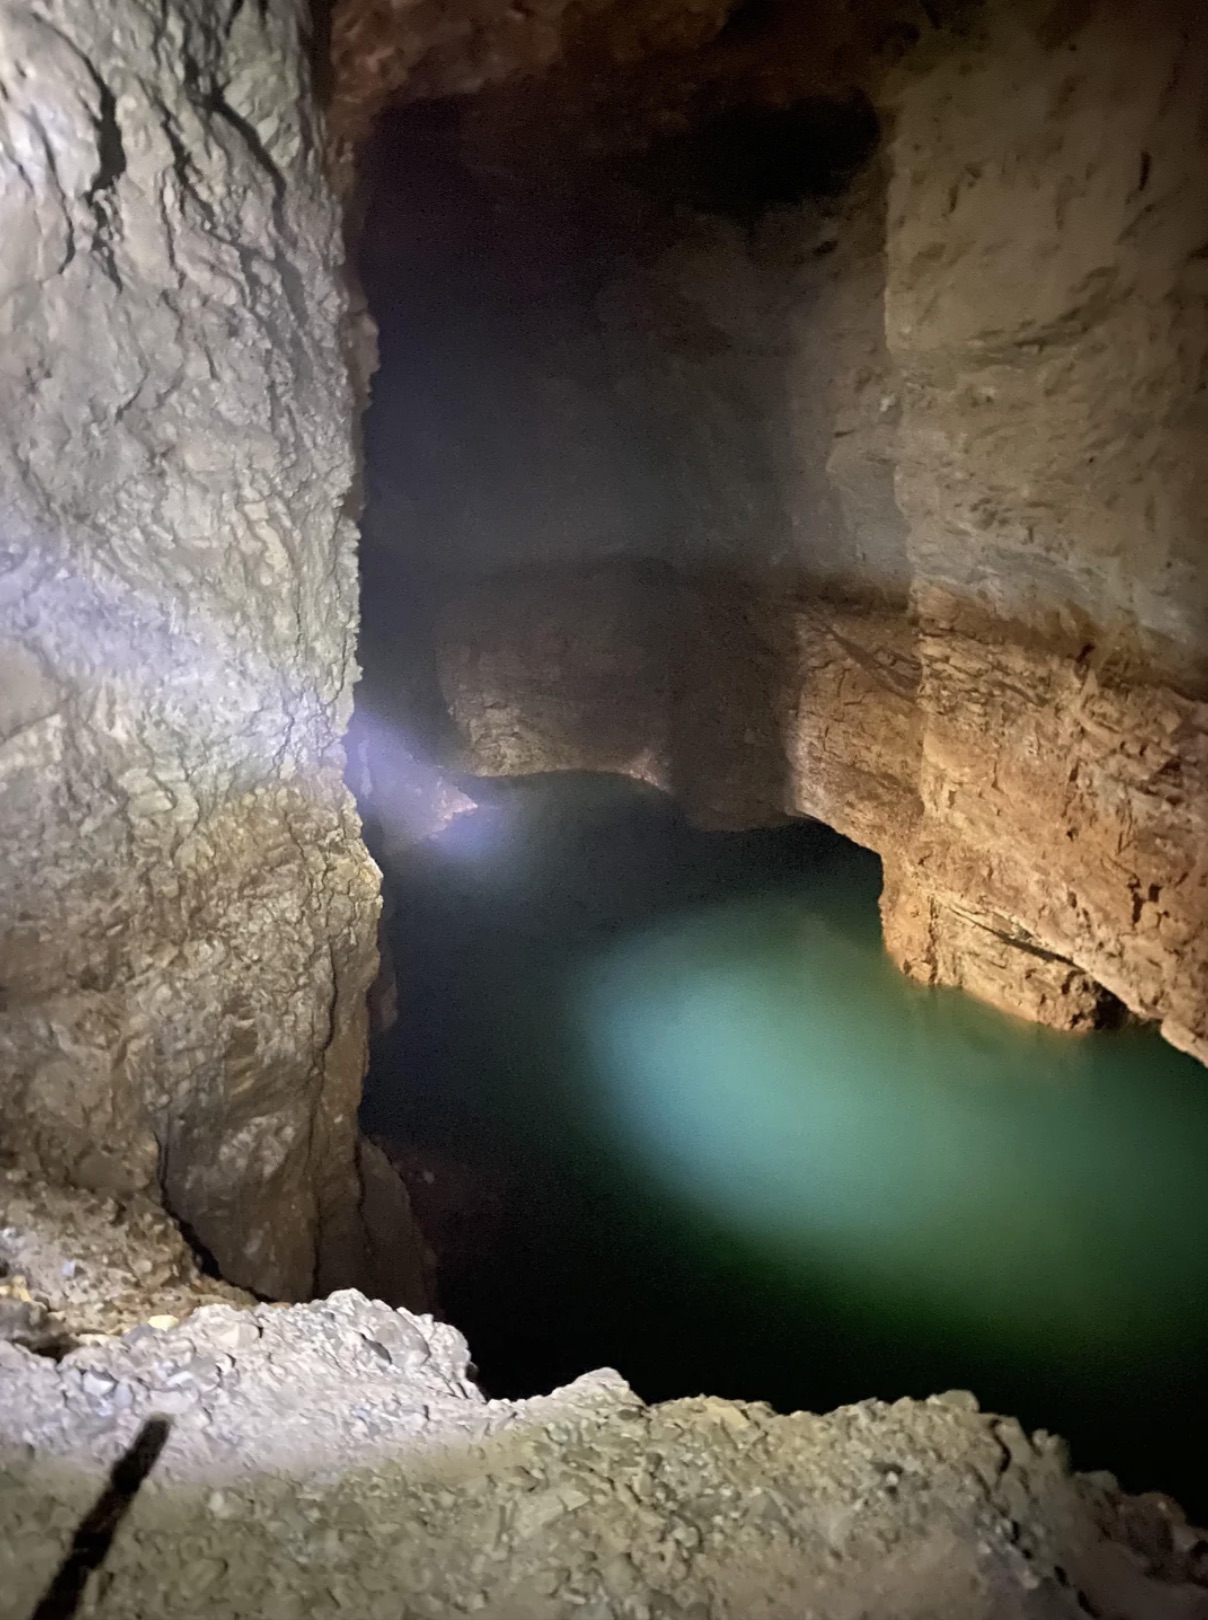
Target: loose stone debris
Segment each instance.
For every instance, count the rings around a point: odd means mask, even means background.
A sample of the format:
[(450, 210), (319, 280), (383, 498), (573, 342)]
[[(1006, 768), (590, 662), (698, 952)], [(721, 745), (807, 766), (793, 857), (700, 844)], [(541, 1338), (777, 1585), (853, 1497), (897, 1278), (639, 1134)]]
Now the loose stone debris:
[(488, 1401), (470, 1380), (467, 1345), (452, 1327), (347, 1292), (305, 1307), (202, 1305), (174, 1327), (135, 1326), (120, 1337), (96, 1338), (56, 1359), (0, 1343), (0, 1617), (25, 1620), (55, 1577), (114, 1466), (154, 1417), (171, 1425), (161, 1457), (141, 1485), (100, 1569), (89, 1576), (77, 1612), (113, 1620), (292, 1620), (353, 1615), (362, 1620), (435, 1620), (468, 1613), (503, 1620), (1042, 1620), (1091, 1615), (1122, 1620), (1197, 1620), (1208, 1615), (1208, 1543), (1165, 1497), (1124, 1497), (1108, 1475), (1072, 1475), (1060, 1440), (985, 1413), (962, 1391), (925, 1401), (865, 1402), (820, 1417), (701, 1397), (648, 1408), (614, 1372), (598, 1371), (543, 1399)]
[(17, 1165), (0, 1166), (0, 1339), (54, 1355), (94, 1336), (118, 1334), (151, 1318), (159, 1327), (170, 1326), (203, 1303), (252, 1304), (252, 1296), (204, 1273), (174, 1222), (162, 1208), (140, 1195), (122, 1201), (82, 1190), (57, 1188)]

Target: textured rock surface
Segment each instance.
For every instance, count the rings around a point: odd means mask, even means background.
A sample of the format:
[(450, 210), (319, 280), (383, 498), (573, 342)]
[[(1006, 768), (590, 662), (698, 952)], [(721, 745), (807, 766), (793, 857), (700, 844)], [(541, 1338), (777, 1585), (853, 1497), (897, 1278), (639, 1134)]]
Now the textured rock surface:
[(1208, 378), (1208, 304), (1203, 221), (1208, 213), (1208, 32), (1201, 9), (1170, 0), (1149, 11), (990, 8), (982, 33), (894, 91), (885, 314), (889, 348), (903, 381), (896, 492), (907, 522), (924, 712), (918, 839), (890, 869), (889, 944), (912, 971), (969, 986), (1031, 1015), (1076, 1026), (1095, 1013), (1087, 974), (1145, 1017), (1161, 1019), (1167, 1037), (1208, 1061), (1208, 709), (1203, 704), (1208, 627), (1204, 396)]
[(140, 1195), (122, 1202), (81, 1191), (54, 1189), (25, 1171), (0, 1169), (0, 1338), (56, 1353), (89, 1336), (121, 1333), (153, 1316), (159, 1319), (183, 1318), (200, 1305), (221, 1303), (251, 1305), (251, 1297), (217, 1280), (203, 1276), (174, 1223), (158, 1206)]
[(501, 0), (464, 0), (454, 7), (435, 0), (327, 0), (324, 9), (330, 13), (331, 81), (330, 123), (338, 146), (364, 139), (379, 111), (394, 99), (414, 100), (465, 94), (509, 78), (528, 80), (567, 54), (581, 66), (573, 81), (581, 95), (602, 82), (615, 92), (615, 74), (651, 59), (688, 55), (722, 31), (730, 7), (727, 0), (645, 0), (637, 5), (619, 0), (536, 0), (522, 8)]
[(1208, 591), (1204, 398), (1208, 377), (1208, 32), (1202, 8), (1185, 0), (1164, 0), (1143, 12), (1127, 5), (1072, 8), (990, 6), (977, 37), (948, 50), (928, 71), (906, 71), (893, 93), (885, 329), (904, 384), (897, 482), (920, 607), (929, 616), (932, 591), (1077, 649), (1091, 642), (1097, 662), (1202, 684), (1208, 679)]
[(979, 637), (934, 622), (925, 628), (901, 611), (827, 599), (807, 589), (774, 589), (729, 575), (690, 576), (615, 568), (567, 577), (546, 574), (478, 584), (448, 608), (444, 622), (443, 682), (462, 742), (461, 767), (500, 775), (561, 768), (618, 770), (676, 792), (702, 825), (751, 826), (789, 814), (813, 815), (884, 856), (886, 943), (905, 970), (927, 982), (960, 985), (1003, 1008), (1062, 1028), (1087, 1028), (1119, 1017), (1119, 1003), (1161, 1024), (1172, 1042), (1208, 1060), (1208, 708), (1168, 688), (1103, 680), (1087, 664), (984, 622)]
[(324, 181), (304, 70), (303, 7), (292, 0), (219, 8), (194, 0), (106, 8), (48, 2), (0, 5), (0, 234), (7, 245), (0, 280), (0, 482), (4, 551), (0, 590), (0, 1069), (0, 1119), (6, 1145), (48, 1171), (114, 1194), (157, 1187), (232, 1281), (287, 1298), (365, 1275), (354, 1123), (364, 1056), (364, 992), (374, 973), (377, 881), (341, 778), (340, 735), (350, 711), (356, 583), (351, 519), (353, 402), (345, 354), (339, 218)]
[[(732, 152), (692, 135), (656, 141), (651, 111), (637, 126), (647, 152), (618, 189), (593, 178), (594, 236), (547, 206), (532, 92), (486, 92), (460, 137), (481, 210), (499, 188), (502, 242), (532, 236), (540, 265), (571, 259), (581, 279), (536, 276), (531, 291), (557, 310), (557, 339), (492, 356), (493, 318), (476, 329), (475, 414), (458, 410), (454, 384), (427, 413), (420, 520), (443, 604), (437, 657), (465, 768), (501, 772), (569, 767), (624, 770), (680, 792), (697, 818), (732, 826), (788, 812), (816, 814), (884, 855), (886, 941), (907, 970), (930, 982), (960, 984), (1005, 1008), (1070, 1029), (1117, 1019), (1123, 1004), (1201, 1058), (1208, 1057), (1208, 710), (1204, 709), (1208, 558), (1203, 482), (1208, 339), (1203, 223), (1208, 214), (1208, 29), (1198, 8), (1169, 0), (1147, 16), (1122, 8), (988, 5), (928, 30), (889, 72), (864, 66), (882, 114), (882, 146), (844, 190), (822, 164), (817, 194), (773, 206), (733, 191)], [(621, 139), (605, 108), (585, 105), (575, 60), (542, 81), (559, 117), (589, 119), (580, 145)], [(747, 94), (809, 90), (801, 35)], [(689, 67), (665, 62), (669, 127), (684, 130)], [(431, 200), (409, 245), (417, 263), (450, 239)], [(711, 46), (695, 54), (700, 120), (718, 105)], [(652, 479), (636, 480), (623, 446), (641, 444)], [(580, 405), (595, 389), (603, 432)], [(483, 410), (497, 384), (507, 410)], [(757, 28), (744, 51), (767, 50)]]
[(204, 1308), (172, 1331), (139, 1326), (123, 1339), (89, 1344), (57, 1363), (0, 1345), (6, 1400), (0, 1422), (0, 1615), (25, 1616), (49, 1581), (112, 1465), (151, 1413), (171, 1420), (167, 1447), (137, 1496), (87, 1597), (107, 1616), (443, 1616), (470, 1611), (509, 1620), (576, 1615), (608, 1620), (681, 1616), (842, 1620), (864, 1613), (934, 1620), (1046, 1620), (1097, 1612), (1129, 1620), (1190, 1620), (1208, 1613), (1204, 1541), (1164, 1497), (1125, 1498), (1107, 1477), (1071, 1475), (1060, 1442), (980, 1412), (965, 1394), (777, 1418), (765, 1407), (698, 1398), (647, 1409), (615, 1374), (597, 1372), (542, 1400), (488, 1403), (469, 1381), (465, 1345), (451, 1328), (344, 1293), (314, 1307)]
[(351, 142), (364, 138), (381, 108), (399, 94), (418, 96), (471, 92), (514, 71), (544, 67), (558, 56), (562, 19), (570, 0), (542, 0), (523, 11), (504, 0), (476, 0), (454, 7), (425, 0), (340, 0), (327, 8), (331, 14), (332, 127), (337, 140)]
[(1162, 686), (1102, 680), (1085, 662), (1006, 637), (992, 624), (977, 638), (934, 623), (919, 637), (923, 731), (918, 783), (923, 815), (910, 842), (887, 850), (889, 885), (884, 909), (889, 947), (915, 976), (968, 986), (1009, 1009), (1075, 1028), (1098, 1015), (1087, 975), (1143, 1017), (1159, 1020), (1170, 1041), (1208, 1062), (1208, 708)]

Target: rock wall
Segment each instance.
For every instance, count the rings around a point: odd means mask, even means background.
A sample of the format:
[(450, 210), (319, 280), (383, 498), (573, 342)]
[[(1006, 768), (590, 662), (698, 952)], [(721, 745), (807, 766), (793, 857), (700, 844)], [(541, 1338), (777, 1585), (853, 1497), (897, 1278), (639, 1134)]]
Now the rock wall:
[(909, 526), (909, 552), (921, 610), (937, 592), (1079, 650), (1119, 673), (1163, 676), (1208, 691), (1208, 595), (1204, 389), (1208, 373), (1208, 32), (1201, 7), (1173, 0), (1142, 9), (1116, 3), (1086, 7), (1076, 28), (1069, 7), (990, 7), (978, 36), (886, 88), (892, 114), (885, 326), (890, 352), (904, 379), (896, 494)]
[[(464, 767), (485, 770), (619, 768), (679, 791), (700, 819), (731, 826), (790, 813), (816, 814), (884, 856), (886, 943), (906, 970), (929, 982), (959, 984), (1007, 1009), (1073, 1030), (1119, 1018), (1123, 1005), (1202, 1058), (1208, 1057), (1208, 738), (1204, 655), (1208, 625), (1204, 391), (1208, 373), (1203, 224), (1208, 215), (1208, 29), (1195, 9), (1172, 0), (1143, 18), (1120, 7), (985, 6), (926, 36), (889, 73), (867, 80), (879, 103), (883, 144), (845, 188), (744, 215), (701, 195), (702, 171), (658, 165), (650, 144), (624, 251), (603, 262), (584, 324), (610, 357), (612, 393), (643, 427), (671, 493), (661, 528), (618, 520), (611, 561), (594, 541), (595, 503), (576, 529), (576, 492), (560, 500), (562, 552), (548, 556), (522, 528), (495, 581), (455, 531), (438, 550), (448, 579), (436, 653)], [(508, 109), (483, 122), (498, 139)]]
[(965, 985), (1010, 1010), (1074, 1029), (1111, 1015), (1100, 985), (1141, 1017), (1159, 1020), (1168, 1040), (1208, 1061), (1208, 707), (1158, 685), (1105, 682), (1077, 658), (1013, 639), (992, 623), (978, 637), (932, 619), (920, 631), (922, 739), (918, 784), (923, 814), (910, 842), (887, 850), (887, 886), (883, 904), (888, 945), (907, 970), (928, 981)]
[[(466, 149), (489, 161), (494, 135), (541, 102), (569, 129), (631, 75), (604, 122), (640, 106), (643, 150), (743, 95), (781, 106), (792, 94), (878, 100), (884, 139), (851, 181), (751, 211), (698, 194), (714, 163), (670, 152), (671, 194), (634, 170), (567, 216), (546, 196), (553, 252), (513, 240), (512, 419), (496, 418), (545, 505), (506, 511), (508, 576), (497, 580), (500, 504), (472, 480), (474, 433), (405, 500), (447, 525), (426, 610), (443, 598), (434, 658), (467, 764), (491, 771), (596, 764), (659, 780), (718, 825), (816, 813), (884, 854), (886, 939), (907, 970), (1072, 1028), (1110, 1016), (1116, 999), (1208, 1055), (1208, 569), (1204, 568), (1208, 39), (1196, 6), (984, 6), (954, 30), (934, 21), (886, 77), (887, 10), (859, 42), (867, 70), (856, 85), (849, 28), (791, 36), (792, 7), (733, 30), (723, 7), (440, 9), (345, 0), (311, 55), (332, 51), (337, 138), (359, 135), (385, 95), (460, 92), (567, 54), (564, 71), (484, 108)], [(120, 24), (63, 0), (0, 6), (3, 573), (0, 580), (0, 879), (4, 1148), (46, 1171), (118, 1195), (153, 1188), (235, 1282), (294, 1297), (339, 1280), (397, 1292), (366, 1259), (366, 1208), (407, 1219), (388, 1171), (355, 1144), (378, 889), (340, 773), (355, 665), (354, 420), (365, 349), (341, 290), (343, 246), (313, 120), (301, 0), (215, 9), (196, 0), (124, 0)], [(523, 402), (550, 434), (525, 442)]]
[(305, 6), (293, 0), (215, 7), (206, 0), (123, 0), (120, 10), (42, 0), (0, 6), (0, 237), (0, 497), (4, 558), (0, 589), (0, 955), (3, 1148), (47, 1172), (118, 1196), (153, 1188), (232, 1281), (273, 1296), (296, 1297), (367, 1273), (355, 1120), (365, 1053), (365, 991), (374, 971), (378, 887), (343, 780), (339, 738), (350, 713), (357, 588), (352, 517), (354, 399), (349, 379), (340, 222), (323, 170), (306, 69)]
[[(702, 136), (655, 139), (647, 152), (552, 164), (547, 153), (511, 150), (522, 91), (505, 88), (472, 101), (405, 107), (384, 119), (362, 168), (369, 192), (360, 245), (361, 272), (381, 327), (382, 357), (367, 428), (370, 490), (368, 564), (443, 588), (517, 569), (560, 569), (621, 558), (691, 567), (795, 569), (815, 582), (904, 601), (909, 582), (904, 521), (895, 502), (893, 448), (900, 397), (883, 325), (887, 167), (875, 156), (876, 118), (866, 100), (820, 99), (783, 120), (716, 118)], [(759, 171), (784, 144), (810, 153), (785, 176), (782, 200), (759, 195)], [(728, 142), (755, 145), (753, 158), (721, 160)]]
[(565, 768), (621, 771), (675, 792), (700, 825), (757, 826), (790, 814), (813, 815), (882, 855), (887, 873), (882, 905), (887, 946), (906, 971), (928, 983), (959, 985), (1008, 1011), (1073, 1030), (1115, 1021), (1123, 1006), (1161, 1025), (1173, 1044), (1208, 1058), (1205, 857), (1208, 847), (1208, 709), (1162, 686), (1108, 683), (1072, 656), (1014, 638), (998, 621), (984, 622), (978, 635), (881, 605), (829, 598), (799, 584), (776, 586), (730, 573), (686, 574), (616, 567), (484, 582), (458, 596), (442, 619), (441, 674), (466, 770), (510, 774)]
[(1208, 34), (1201, 10), (1172, 0), (1154, 8), (991, 8), (980, 34), (894, 86), (885, 332), (903, 383), (896, 491), (907, 522), (924, 716), (919, 786), (923, 815), (915, 841), (891, 858), (885, 910), (890, 947), (913, 973), (970, 986), (1030, 1015), (1076, 1026), (1094, 1014), (1094, 979), (1188, 1050), (1208, 1059), (1208, 705), (1208, 544), (1205, 472), (1208, 309), (1204, 222), (1208, 215)]

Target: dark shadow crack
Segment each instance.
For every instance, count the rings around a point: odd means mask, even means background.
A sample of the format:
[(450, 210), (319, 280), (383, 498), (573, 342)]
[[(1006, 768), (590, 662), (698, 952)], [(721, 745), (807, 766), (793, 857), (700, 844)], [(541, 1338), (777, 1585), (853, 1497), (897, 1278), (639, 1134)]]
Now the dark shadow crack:
[(908, 674), (902, 673), (888, 665), (884, 660), (871, 653), (840, 633), (828, 624), (825, 631), (837, 645), (881, 687), (908, 701), (913, 701), (918, 695), (918, 666)]
[(242, 139), (252, 156), (269, 180), (276, 204), (284, 203), (286, 187), (285, 178), (253, 124), (233, 107), (226, 98), (224, 86), (218, 85), (204, 95), (203, 102), (206, 111), (226, 122)]
[(84, 65), (98, 93), (98, 108), (94, 122), (96, 133), (98, 164), (96, 172), (83, 200), (92, 213), (94, 222), (92, 249), (109, 280), (121, 291), (123, 283), (116, 262), (113, 246), (116, 222), (116, 211), (113, 195), (117, 184), (127, 167), (125, 148), (117, 113), (116, 96), (91, 63), (83, 57)]
[(199, 98), (200, 104), (213, 117), (220, 119), (240, 137), (254, 161), (268, 179), (272, 193), (271, 220), (277, 242), (271, 255), (263, 255), (275, 271), (295, 323), (292, 357), (304, 385), (312, 379), (313, 371), (309, 350), (300, 337), (309, 327), (308, 304), (303, 277), (288, 255), (294, 241), (287, 217), (287, 181), (254, 125), (226, 100), (225, 85), (217, 84)]
[(953, 904), (950, 909), (957, 915), (1003, 943), (1038, 959), (1063, 965), (1077, 971), (1083, 971), (1065, 956), (1041, 946), (1026, 934), (997, 927), (963, 907)]

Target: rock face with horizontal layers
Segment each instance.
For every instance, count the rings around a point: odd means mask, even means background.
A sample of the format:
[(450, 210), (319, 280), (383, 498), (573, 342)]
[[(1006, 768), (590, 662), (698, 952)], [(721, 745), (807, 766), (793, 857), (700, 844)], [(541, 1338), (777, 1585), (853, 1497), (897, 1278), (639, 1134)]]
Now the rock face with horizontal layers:
[[(431, 487), (459, 487), (459, 499), (432, 519), (441, 677), (465, 769), (622, 769), (678, 792), (698, 819), (733, 826), (800, 812), (820, 817), (884, 856), (886, 943), (906, 971), (1059, 1027), (1083, 1029), (1132, 1014), (1158, 1022), (1171, 1042), (1208, 1060), (1208, 460), (1208, 298), (1203, 221), (1208, 217), (1208, 25), (1198, 7), (1166, 0), (1156, 9), (983, 5), (929, 31), (890, 68), (865, 72), (882, 131), (869, 150), (859, 98), (807, 106), (822, 151), (801, 197), (743, 195), (725, 143), (763, 139), (758, 120), (722, 122), (668, 144), (647, 128), (642, 162), (613, 193), (600, 182), (594, 257), (569, 295), (553, 274), (540, 286), (559, 331), (543, 351), (502, 323), (474, 360), (478, 397), (500, 383), (508, 411), (433, 415), (423, 472)], [(461, 138), (481, 194), (486, 130), (498, 143), (519, 123), (510, 196), (537, 195), (529, 112), (507, 88), (485, 94)], [(463, 472), (476, 450), (542, 445), (554, 473), (531, 504)], [(503, 211), (496, 241), (523, 234), (557, 266), (549, 208)], [(606, 378), (604, 432), (579, 432), (584, 377)], [(493, 566), (481, 542), (493, 487), (498, 494)], [(580, 226), (561, 250), (584, 259)], [(573, 463), (579, 494), (558, 482)]]
[(523, 575), (481, 583), (457, 596), (442, 617), (442, 681), (461, 739), (461, 767), (498, 775), (564, 769), (620, 771), (674, 792), (701, 826), (761, 825), (792, 813), (814, 816), (881, 854), (886, 867), (882, 908), (887, 946), (905, 971), (925, 982), (960, 986), (1009, 1012), (1073, 1031), (1114, 1022), (1125, 1008), (1160, 1025), (1171, 1042), (1208, 1061), (1208, 706), (1162, 685), (1112, 680), (1076, 658), (984, 620), (979, 635), (873, 604), (828, 598), (801, 586), (776, 588), (733, 574), (686, 575), (615, 566), (567, 575)]
[(922, 745), (918, 779), (922, 814), (911, 839), (887, 851), (887, 885), (883, 905), (888, 945), (907, 971), (930, 982), (962, 984), (1001, 1006), (1061, 1027), (1082, 1028), (1112, 1016), (1100, 986), (1141, 1017), (1159, 1020), (1168, 1040), (1208, 1062), (1208, 706), (1159, 685), (1105, 680), (1078, 658), (1008, 638), (994, 623), (976, 637), (933, 621), (920, 632)]
[(365, 990), (374, 973), (378, 886), (341, 773), (340, 735), (350, 713), (357, 584), (349, 497), (354, 471), (340, 221), (324, 177), (305, 66), (304, 6), (292, 0), (218, 7), (196, 0), (108, 7), (47, 2), (0, 6), (0, 420), (4, 562), (0, 585), (0, 1126), (4, 1148), (46, 1172), (116, 1195), (154, 1189), (231, 1280), (273, 1296), (298, 1297), (340, 1279), (367, 1283), (355, 1117), (365, 1053)]
[(1100, 6), (1076, 27), (1062, 8), (990, 8), (984, 33), (895, 88), (885, 316), (888, 347), (903, 381), (896, 495), (906, 518), (921, 671), (920, 823), (912, 842), (889, 854), (888, 940), (910, 972), (968, 986), (1030, 1015), (1076, 1027), (1094, 1015), (1091, 978), (1182, 1046), (1208, 1061), (1208, 705), (1208, 558), (1205, 391), (1208, 386), (1208, 30), (1201, 8), (1169, 0), (1153, 9)]

